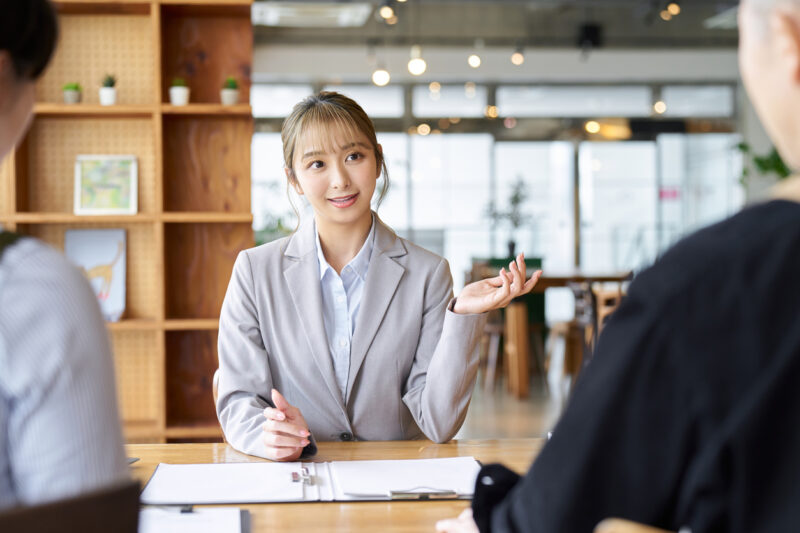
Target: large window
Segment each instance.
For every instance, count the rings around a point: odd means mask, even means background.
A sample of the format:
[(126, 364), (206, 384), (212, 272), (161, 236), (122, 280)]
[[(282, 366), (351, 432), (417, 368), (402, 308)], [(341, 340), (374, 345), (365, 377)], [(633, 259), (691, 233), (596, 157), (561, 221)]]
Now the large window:
[(652, 90), (645, 86), (502, 86), (497, 89), (496, 97), (499, 114), (503, 116), (528, 117), (577, 117), (600, 116), (644, 117), (652, 115)]
[[(378, 132), (392, 183), (378, 213), (385, 222), (403, 236), (449, 259), (456, 292), (461, 288), (474, 258), (508, 256), (507, 241), (512, 238), (527, 257), (540, 257), (547, 272), (566, 272), (578, 265), (583, 271), (600, 273), (644, 268), (684, 235), (738, 211), (744, 200), (740, 184), (742, 158), (735, 147), (740, 137), (732, 134), (664, 134), (651, 141), (620, 142), (522, 141), (498, 141), (489, 133), (408, 134), (404, 110), (410, 105), (413, 115), (427, 119), (482, 116), (491, 91), (481, 85), (466, 91), (464, 85), (442, 85), (433, 92), (429, 86), (414, 86), (412, 102), (405, 102), (402, 87), (331, 86), (356, 99), (381, 124), (403, 123), (393, 132)], [(546, 88), (497, 87), (496, 98), (502, 116), (572, 116), (626, 113), (630, 116), (650, 113), (653, 91), (647, 86)], [(254, 226), (262, 240), (279, 236), (278, 229), (294, 228), (296, 220), (288, 195), (279, 133), (257, 133), (252, 142)], [(731, 110), (733, 89), (725, 86), (693, 87), (664, 87), (660, 93), (671, 114), (693, 113), (702, 117), (723, 116)], [(254, 95), (253, 103), (274, 127), (279, 112), (286, 113), (294, 103), (311, 92), (311, 86), (287, 85)], [(495, 223), (488, 217), (488, 207), (507, 212), (511, 192), (520, 183), (527, 198), (520, 208), (528, 220), (516, 230), (504, 221)], [(548, 291), (546, 312), (549, 320), (569, 319), (573, 308), (569, 291)], [(303, 212), (305, 201), (292, 192), (295, 203)]]
[(656, 218), (658, 195), (656, 175), (656, 148), (653, 142), (584, 142), (579, 146), (580, 250), (580, 265), (588, 271), (610, 272), (634, 269), (650, 264), (657, 256), (656, 235)]
[[(501, 211), (508, 211), (510, 198), (515, 186), (521, 182), (527, 198), (520, 208), (530, 219), (522, 228), (515, 230), (507, 222), (495, 228), (493, 255), (497, 257), (508, 256), (507, 241), (510, 237), (516, 241), (518, 251), (522, 251), (530, 258), (542, 258), (542, 268), (549, 272), (567, 272), (574, 269), (574, 149), (571, 142), (500, 142), (495, 144), (495, 207)], [(574, 305), (571, 292), (567, 289), (549, 289), (546, 294), (546, 315), (549, 320), (567, 320), (572, 318)]]

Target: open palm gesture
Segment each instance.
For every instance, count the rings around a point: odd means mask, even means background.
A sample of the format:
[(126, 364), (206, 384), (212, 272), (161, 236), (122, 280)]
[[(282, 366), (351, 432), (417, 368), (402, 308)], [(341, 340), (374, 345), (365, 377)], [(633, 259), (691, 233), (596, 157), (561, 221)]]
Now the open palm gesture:
[(498, 276), (471, 283), (463, 288), (456, 300), (454, 312), (461, 314), (477, 314), (505, 307), (513, 299), (531, 291), (537, 282), (542, 272), (538, 270), (526, 282), (525, 278), (526, 268), (524, 260), (524, 255), (520, 252), (515, 261), (509, 262), (509, 272), (502, 268)]

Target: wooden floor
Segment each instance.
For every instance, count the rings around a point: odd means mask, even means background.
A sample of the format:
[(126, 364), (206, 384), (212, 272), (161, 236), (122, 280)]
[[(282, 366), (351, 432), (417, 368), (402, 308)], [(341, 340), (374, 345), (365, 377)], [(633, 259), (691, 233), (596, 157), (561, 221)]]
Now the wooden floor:
[(460, 439), (487, 438), (512, 438), (543, 437), (552, 429), (561, 413), (562, 402), (538, 379), (531, 384), (530, 398), (522, 400), (513, 399), (508, 393), (502, 383), (498, 383), (493, 393), (487, 393), (482, 389), (480, 377), (464, 424), (456, 437)]

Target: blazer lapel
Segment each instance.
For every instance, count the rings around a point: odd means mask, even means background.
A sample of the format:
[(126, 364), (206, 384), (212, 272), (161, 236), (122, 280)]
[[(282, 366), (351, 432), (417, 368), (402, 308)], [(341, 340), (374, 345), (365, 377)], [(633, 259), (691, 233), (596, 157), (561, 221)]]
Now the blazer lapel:
[(314, 225), (312, 220), (301, 225), (288, 244), (284, 254), (290, 260), (289, 265), (284, 271), (284, 276), (296, 310), (299, 322), (301, 323), (309, 344), (315, 362), (331, 394), (345, 414), (344, 401), (336, 381), (325, 330), (322, 311), (323, 307), (316, 250)]
[(376, 223), (375, 243), (367, 272), (367, 276), (353, 336), (348, 380), (346, 404), (349, 400), (355, 380), (376, 334), (381, 324), (401, 279), (406, 269), (392, 258), (407, 254), (405, 248), (398, 237), (374, 214)]

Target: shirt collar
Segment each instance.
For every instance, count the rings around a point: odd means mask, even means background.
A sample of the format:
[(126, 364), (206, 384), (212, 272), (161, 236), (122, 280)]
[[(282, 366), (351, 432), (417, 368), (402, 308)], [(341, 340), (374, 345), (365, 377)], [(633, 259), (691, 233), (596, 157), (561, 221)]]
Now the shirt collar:
[[(347, 264), (359, 277), (362, 281), (366, 281), (366, 276), (374, 244), (375, 228), (375, 217), (373, 213), (371, 228), (369, 233), (362, 247), (355, 257)], [(319, 269), (320, 280), (322, 280), (329, 269), (335, 272), (325, 258), (322, 250), (318, 232), (315, 225), (314, 227), (317, 256), (319, 265)]]

